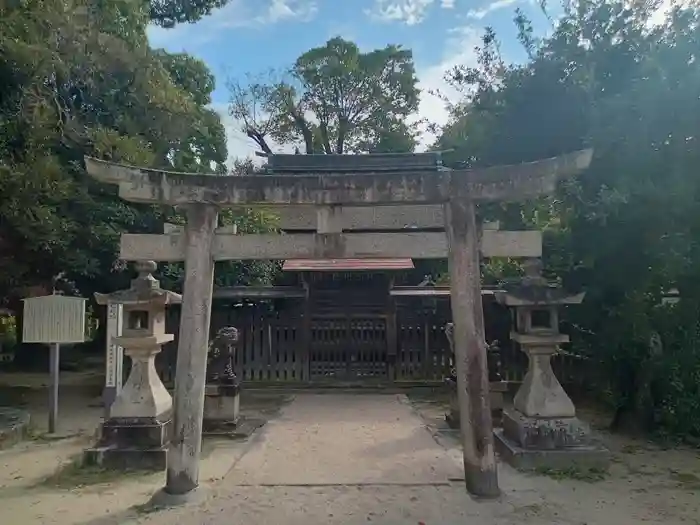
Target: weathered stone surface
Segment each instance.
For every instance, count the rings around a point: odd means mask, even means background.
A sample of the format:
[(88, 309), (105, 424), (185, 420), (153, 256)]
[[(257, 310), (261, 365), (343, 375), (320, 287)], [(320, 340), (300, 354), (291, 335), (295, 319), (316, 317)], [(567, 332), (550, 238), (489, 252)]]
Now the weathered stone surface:
[(330, 204), (373, 206), (379, 204), (419, 203), (428, 204), (444, 203), (453, 197), (467, 198), (477, 200), (521, 200), (552, 192), (558, 179), (576, 174), (589, 166), (592, 156), (592, 150), (585, 150), (554, 158), (523, 164), (472, 170), (458, 170), (406, 172), (391, 172), (299, 175), (295, 176), (283, 175), (218, 176), (171, 172), (121, 165), (85, 156), (87, 172), (97, 180), (119, 185), (119, 196), (130, 202), (156, 202), (173, 205), (199, 203), (226, 206), (267, 206), (297, 204), (317, 205)]
[(146, 449), (138, 448), (125, 448), (103, 447), (98, 446), (84, 451), (84, 460), (87, 465), (97, 465), (108, 469), (119, 470), (132, 470), (161, 471), (165, 469), (167, 462), (167, 447)]
[(547, 450), (533, 449), (526, 449), (519, 446), (504, 435), (504, 429), (495, 429), (494, 434), (496, 449), (502, 459), (515, 468), (526, 470), (542, 468), (565, 470), (572, 467), (593, 468), (604, 470), (608, 468), (610, 463), (610, 452), (602, 445), (594, 443), (588, 445), (563, 449), (551, 449)]
[[(127, 381), (122, 390), (110, 409), (110, 418), (132, 419), (151, 418), (157, 421), (169, 420), (172, 412), (172, 398), (157, 374), (154, 363), (156, 355), (161, 351), (161, 347), (159, 345), (143, 349), (133, 348), (125, 348), (125, 352), (132, 360), (132, 367)], [(172, 335), (167, 339), (172, 340)]]
[(551, 365), (551, 358), (556, 352), (558, 348), (554, 345), (548, 346), (522, 346), (522, 350), (529, 356), (528, 370), (514, 399), (514, 407), (525, 416), (536, 418), (574, 418), (576, 414), (575, 407), (553, 372)]
[(110, 419), (103, 424), (100, 446), (111, 446), (125, 448), (138, 447), (146, 449), (153, 448), (161, 448), (169, 442), (172, 431), (172, 420), (161, 422), (153, 420), (128, 420)]
[[(397, 230), (414, 228), (444, 229), (443, 205), (408, 205), (386, 206), (373, 208), (359, 207), (342, 207), (340, 212), (342, 216), (342, 227), (343, 231), (362, 230)], [(272, 211), (279, 219), (277, 223), (280, 229), (290, 231), (315, 231), (319, 223), (315, 207), (281, 207)]]
[(538, 418), (526, 417), (518, 411), (513, 409), (505, 409), (503, 412), (502, 423), (504, 435), (519, 446), (526, 449), (555, 450), (588, 445), (591, 441), (589, 428), (585, 423), (574, 417), (570, 418)]
[(204, 420), (203, 424), (205, 432), (220, 430), (225, 427), (230, 429), (235, 427), (238, 423), (240, 411), (240, 396), (239, 387), (235, 386), (230, 387), (215, 385), (210, 389), (208, 385), (204, 403)]
[(196, 488), (199, 483), (199, 458), (201, 451), (202, 430), (206, 380), (207, 354), (215, 260), (211, 257), (213, 240), (218, 218), (218, 210), (212, 206), (192, 205), (187, 208), (185, 276), (177, 358), (175, 388), (174, 434), (178, 437), (173, 442), (169, 453), (166, 480), (166, 491), (172, 494), (183, 494)]
[(172, 431), (172, 420), (162, 422), (151, 419), (140, 419), (120, 420), (108, 420), (103, 424), (101, 438), (97, 446), (85, 450), (84, 455), (85, 462), (116, 470), (164, 470), (166, 466), (168, 444)]
[[(238, 235), (218, 233), (213, 237), (212, 256), (215, 260), (254, 260), (287, 259), (404, 257), (425, 259), (446, 258), (448, 250), (446, 235), (441, 232), (407, 232), (389, 233), (300, 233), (283, 235), (275, 234), (258, 234)], [(186, 239), (184, 234), (123, 234), (121, 240), (120, 257), (125, 260), (137, 260), (145, 258), (160, 261), (176, 261), (185, 259)], [(542, 252), (542, 234), (538, 231), (510, 231), (484, 230), (480, 240), (481, 254), (485, 257), (539, 257)]]

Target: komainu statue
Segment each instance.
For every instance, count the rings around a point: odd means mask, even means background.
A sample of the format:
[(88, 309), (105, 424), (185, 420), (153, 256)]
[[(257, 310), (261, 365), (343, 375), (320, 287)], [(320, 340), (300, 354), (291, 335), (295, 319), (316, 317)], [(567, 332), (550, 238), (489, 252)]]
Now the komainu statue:
[(236, 347), (239, 340), (239, 335), (238, 331), (235, 327), (229, 326), (218, 330), (215, 337), (210, 343), (208, 351), (207, 376), (207, 384), (230, 385), (235, 385), (239, 382), (233, 368)]

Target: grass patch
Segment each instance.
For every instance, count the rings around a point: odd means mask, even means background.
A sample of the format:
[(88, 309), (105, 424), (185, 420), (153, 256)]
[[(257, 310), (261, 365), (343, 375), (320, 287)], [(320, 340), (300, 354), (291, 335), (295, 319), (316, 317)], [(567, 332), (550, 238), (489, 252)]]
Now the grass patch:
[(83, 463), (82, 458), (77, 458), (72, 461), (60, 467), (52, 474), (37, 483), (38, 487), (48, 487), (62, 489), (73, 489), (90, 486), (109, 483), (131, 477), (144, 477), (152, 474), (155, 472), (143, 470), (117, 470), (109, 469), (96, 465), (87, 465)]
[(556, 469), (545, 467), (539, 467), (533, 470), (536, 474), (546, 476), (554, 479), (561, 480), (567, 479), (588, 482), (590, 483), (602, 481), (608, 476), (608, 472), (606, 469), (598, 468), (587, 468), (574, 466), (563, 469)]
[(636, 444), (626, 444), (621, 448), (621, 452), (624, 454), (632, 454), (630, 455), (636, 454), (642, 451), (642, 447), (640, 445)]

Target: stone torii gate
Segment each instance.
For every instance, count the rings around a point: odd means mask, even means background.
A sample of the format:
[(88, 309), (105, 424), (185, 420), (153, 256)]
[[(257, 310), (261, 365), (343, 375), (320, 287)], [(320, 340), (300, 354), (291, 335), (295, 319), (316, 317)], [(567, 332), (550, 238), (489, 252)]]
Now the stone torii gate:
[[(481, 299), (479, 252), (489, 236), (513, 232), (493, 232), (482, 236), (475, 219), (476, 201), (515, 201), (536, 197), (553, 191), (557, 179), (576, 174), (589, 166), (592, 152), (587, 150), (549, 159), (520, 165), (468, 170), (449, 170), (433, 165), (402, 163), (379, 162), (383, 156), (324, 155), (325, 170), (279, 175), (224, 176), (178, 173), (116, 164), (86, 157), (87, 172), (97, 180), (118, 185), (120, 198), (133, 202), (167, 204), (185, 209), (187, 222), (182, 231), (164, 235), (122, 234), (121, 257), (128, 260), (185, 260), (185, 273), (174, 398), (174, 433), (168, 457), (166, 493), (184, 496), (197, 487), (205, 384), (208, 339), (215, 259), (373, 258), (379, 257), (448, 258), (451, 283), (451, 300), (466, 487), (471, 494), (492, 498), (499, 494), (489, 401), (489, 387)], [(343, 233), (342, 207), (371, 209), (375, 207), (403, 205), (442, 206), (445, 232)], [(224, 207), (300, 208), (317, 207), (317, 233), (293, 234), (236, 235), (224, 229), (217, 230), (218, 210)], [(353, 170), (347, 166), (361, 166), (363, 162), (373, 167)], [(277, 159), (295, 156), (273, 156), (269, 163), (274, 167)], [(408, 155), (403, 158), (420, 159), (420, 155)], [(343, 170), (334, 170), (336, 165), (345, 165)]]

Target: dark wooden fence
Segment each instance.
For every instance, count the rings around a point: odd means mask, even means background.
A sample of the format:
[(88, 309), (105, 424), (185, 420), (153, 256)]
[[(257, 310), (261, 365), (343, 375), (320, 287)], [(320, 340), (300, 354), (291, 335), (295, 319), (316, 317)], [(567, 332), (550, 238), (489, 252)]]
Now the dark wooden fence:
[[(396, 348), (394, 352), (387, 348), (387, 329), (386, 318), (315, 318), (311, 320), (308, 343), (303, 340), (303, 318), (298, 313), (269, 311), (258, 306), (216, 309), (212, 312), (211, 335), (224, 326), (234, 326), (239, 329), (240, 339), (235, 361), (236, 372), (245, 382), (303, 382), (329, 380), (423, 381), (428, 382), (440, 381), (449, 373), (451, 366), (450, 351), (444, 328), (447, 321), (443, 316), (428, 312), (400, 312), (396, 318)], [(527, 357), (507, 339), (507, 333), (500, 333), (491, 326), (491, 334), (487, 325), (487, 340), (500, 340), (501, 372), (504, 381), (521, 382), (527, 370)], [(167, 345), (157, 360), (157, 367), (165, 383), (174, 381), (177, 340)], [(576, 382), (577, 359), (562, 353), (553, 359), (553, 366), (562, 384)], [(171, 308), (167, 318), (167, 331), (178, 336), (179, 309)]]

